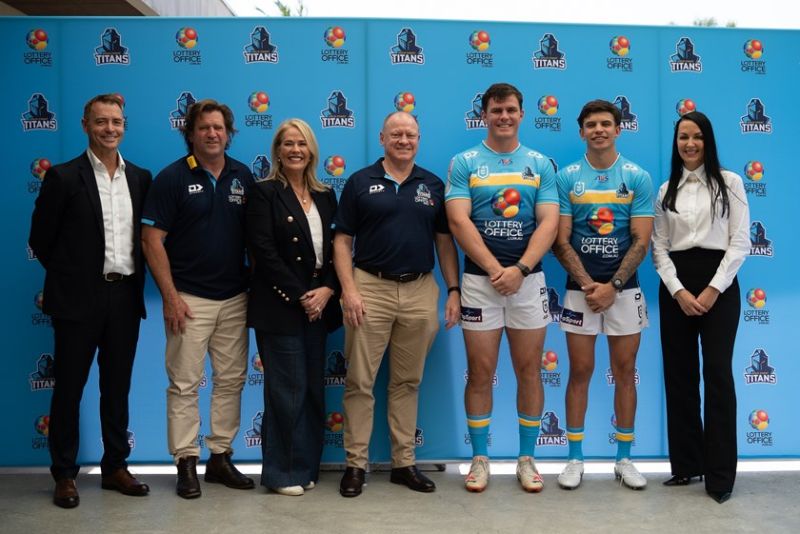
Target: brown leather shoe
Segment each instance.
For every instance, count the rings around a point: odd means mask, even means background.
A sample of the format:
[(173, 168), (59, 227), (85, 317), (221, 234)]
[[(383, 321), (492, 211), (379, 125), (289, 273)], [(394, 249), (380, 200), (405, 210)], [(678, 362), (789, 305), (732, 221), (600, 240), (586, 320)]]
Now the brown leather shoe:
[(250, 489), (254, 488), (254, 481), (250, 478), (242, 474), (233, 464), (230, 459), (231, 453), (228, 452), (224, 453), (212, 453), (206, 465), (204, 480), (210, 483), (221, 483), (229, 488), (240, 489)]
[(76, 508), (79, 504), (80, 500), (77, 488), (74, 479), (70, 478), (66, 478), (57, 480), (53, 496), (53, 501), (55, 505), (64, 508)]
[(101, 478), (101, 487), (104, 489), (115, 490), (125, 495), (134, 496), (146, 496), (149, 492), (149, 486), (139, 481), (125, 468), (118, 468), (108, 475), (103, 474)]

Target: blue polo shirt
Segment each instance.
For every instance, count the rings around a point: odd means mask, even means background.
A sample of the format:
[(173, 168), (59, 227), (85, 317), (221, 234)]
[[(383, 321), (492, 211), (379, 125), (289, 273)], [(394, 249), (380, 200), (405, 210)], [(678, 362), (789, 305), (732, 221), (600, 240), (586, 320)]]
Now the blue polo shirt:
[(151, 186), (143, 208), (142, 222), (168, 232), (164, 244), (169, 259), (173, 282), (178, 290), (199, 297), (216, 300), (228, 299), (246, 290), (248, 281), (245, 259), (245, 206), (248, 192), (254, 185), (252, 174), (245, 164), (226, 156), (224, 169), (217, 180), (198, 164), (192, 155), (175, 161), (160, 172)]
[(353, 174), (346, 183), (341, 194), (335, 220), (336, 231), (355, 237), (353, 262), (356, 267), (364, 267), (392, 274), (432, 271), (434, 265), (434, 239), (436, 233), (449, 233), (444, 205), (444, 184), (437, 176), (418, 166), (414, 166), (408, 178), (401, 185), (388, 177), (382, 165), (382, 157), (376, 163)]

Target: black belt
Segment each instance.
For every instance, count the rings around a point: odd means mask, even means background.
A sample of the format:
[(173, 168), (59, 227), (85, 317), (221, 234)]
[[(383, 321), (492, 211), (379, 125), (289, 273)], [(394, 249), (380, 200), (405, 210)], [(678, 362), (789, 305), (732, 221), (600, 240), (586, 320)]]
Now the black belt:
[(384, 272), (368, 267), (358, 266), (358, 268), (379, 278), (400, 283), (405, 283), (415, 281), (421, 278), (428, 273), (424, 272), (416, 272), (395, 274)]
[(107, 282), (113, 282), (122, 281), (130, 278), (134, 275), (124, 275), (120, 273), (114, 272), (109, 273), (105, 273), (102, 275), (102, 279)]

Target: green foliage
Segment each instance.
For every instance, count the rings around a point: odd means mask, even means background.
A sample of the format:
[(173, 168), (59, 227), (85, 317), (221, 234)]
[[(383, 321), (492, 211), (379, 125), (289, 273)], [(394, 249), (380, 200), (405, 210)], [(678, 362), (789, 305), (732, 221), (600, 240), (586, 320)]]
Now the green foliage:
[(275, 0), (274, 4), (280, 12), (281, 16), (288, 17), (293, 16), (297, 16), (301, 17), (307, 14), (307, 10), (302, 0), (298, 0), (298, 7), (296, 8), (295, 13), (292, 13), (292, 8), (285, 3), (279, 0)]

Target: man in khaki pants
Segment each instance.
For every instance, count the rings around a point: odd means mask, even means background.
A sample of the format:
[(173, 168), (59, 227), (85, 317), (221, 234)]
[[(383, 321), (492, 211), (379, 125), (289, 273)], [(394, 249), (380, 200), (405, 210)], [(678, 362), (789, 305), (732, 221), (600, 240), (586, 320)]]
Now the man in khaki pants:
[(202, 495), (196, 471), (200, 451), (197, 441), (200, 426), (198, 392), (208, 352), (213, 367), (210, 430), (204, 441), (211, 453), (204, 479), (238, 489), (253, 489), (253, 480), (241, 474), (231, 462), (232, 442), (239, 429), (241, 393), (246, 376), (248, 357), (248, 336), (246, 320), (248, 276), (245, 261), (244, 213), (247, 194), (254, 184), (249, 167), (225, 155), (234, 130), (232, 111), (227, 106), (212, 100), (201, 100), (189, 107), (183, 132), (189, 153), (161, 171), (149, 192), (142, 216), (144, 253), (162, 296), (167, 340), (166, 365), (170, 383), (167, 392), (168, 445), (178, 467), (177, 494), (186, 499)]
[(342, 303), (345, 325), (345, 350), (348, 366), (343, 402), (345, 414), (344, 443), (347, 467), (340, 484), (340, 494), (346, 498), (361, 495), (368, 458), (368, 446), (372, 430), (374, 405), (373, 386), (384, 353), (389, 346), (390, 372), (388, 391), (388, 417), (392, 446), (391, 482), (405, 485), (414, 491), (433, 492), (435, 484), (416, 469), (414, 449), (418, 394), (426, 357), (438, 329), (438, 289), (432, 274), (435, 244), (443, 277), (448, 287), (445, 318), (447, 328), (455, 324), (459, 311), (458, 267), (455, 247), (448, 228), (444, 207), (444, 184), (439, 178), (414, 163), (419, 143), (419, 129), (416, 119), (407, 112), (395, 112), (385, 119), (379, 139), (385, 153), (376, 163), (353, 174), (343, 189), (335, 221), (334, 264), (342, 286)]

